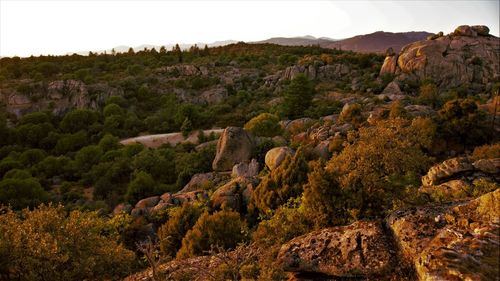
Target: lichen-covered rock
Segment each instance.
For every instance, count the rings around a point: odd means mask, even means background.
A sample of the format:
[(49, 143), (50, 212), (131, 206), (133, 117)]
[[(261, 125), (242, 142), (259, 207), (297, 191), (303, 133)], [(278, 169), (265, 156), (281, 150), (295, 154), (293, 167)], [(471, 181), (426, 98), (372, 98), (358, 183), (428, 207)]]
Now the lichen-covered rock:
[(231, 176), (236, 178), (241, 176), (246, 177), (253, 177), (258, 175), (259, 171), (259, 164), (256, 159), (252, 159), (249, 163), (245, 162), (244, 162), (234, 165), (232, 171)]
[(444, 229), (431, 241), (427, 247), (420, 255), (415, 264), (417, 273), (420, 280), (430, 281), (433, 280), (498, 280), (499, 274), (499, 258), (500, 260), (499, 233), (500, 229), (499, 224), (492, 223), (483, 227), (479, 227), (472, 230), (466, 230), (462, 228), (452, 227), (448, 227)]
[(300, 272), (317, 273), (342, 277), (352, 277), (382, 275), (390, 271), (394, 267), (393, 258), (394, 251), (379, 222), (371, 222), (359, 221), (350, 225), (330, 228), (315, 231), (305, 235), (297, 237), (288, 242), (281, 247), (278, 258), (284, 270), (290, 272)]
[(420, 280), (494, 280), (490, 276), (498, 276), (498, 270), (500, 263), (498, 256), (498, 236), (500, 217), (500, 189), (491, 192), (469, 201), (462, 201), (434, 206), (412, 208), (395, 212), (388, 217), (387, 224), (393, 232), (403, 257), (407, 262), (415, 264)]
[(230, 171), (235, 164), (250, 161), (253, 149), (255, 146), (255, 141), (252, 135), (251, 135), (242, 128), (236, 127), (227, 127), (220, 136), (217, 146), (216, 156), (212, 164), (213, 171)]
[(267, 167), (271, 170), (275, 169), (277, 167), (284, 161), (287, 156), (292, 156), (296, 153), (295, 152), (294, 150), (288, 147), (284, 146), (285, 147), (277, 147), (273, 148), (266, 153), (265, 158), (265, 162)]
[(427, 174), (421, 179), (424, 186), (429, 186), (436, 185), (460, 173), (474, 170), (474, 167), (468, 158), (464, 157), (455, 157), (447, 160), (430, 168)]

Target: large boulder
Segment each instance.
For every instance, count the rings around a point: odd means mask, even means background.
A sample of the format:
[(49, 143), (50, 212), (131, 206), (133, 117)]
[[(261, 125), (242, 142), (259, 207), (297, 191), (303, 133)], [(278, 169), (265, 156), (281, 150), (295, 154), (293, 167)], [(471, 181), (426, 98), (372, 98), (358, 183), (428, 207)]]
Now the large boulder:
[(301, 236), (295, 238), (283, 245), (279, 252), (278, 259), (285, 271), (289, 272), (316, 273), (342, 277), (356, 277), (382, 275), (390, 271), (393, 267), (393, 254), (395, 252), (383, 230), (382, 225), (378, 222), (374, 222), (358, 221), (350, 225), (323, 229)]
[(255, 144), (255, 141), (252, 135), (247, 132), (242, 128), (236, 127), (227, 127), (222, 133), (218, 141), (216, 155), (212, 165), (213, 171), (231, 171), (234, 165), (243, 162), (250, 161)]
[(265, 157), (265, 161), (266, 165), (270, 170), (274, 170), (277, 167), (284, 161), (287, 156), (292, 157), (295, 153), (295, 151), (288, 147), (285, 146), (281, 147), (277, 147), (273, 148), (266, 153)]
[[(500, 76), (500, 40), (496, 37), (489, 35), (489, 29), (485, 26), (459, 26), (452, 34), (437, 37), (432, 40), (422, 40), (407, 45), (403, 48), (398, 56), (388, 56), (384, 62), (380, 74), (386, 73), (396, 75), (396, 81), (402, 81), (413, 78), (419, 81), (431, 79), (442, 88), (450, 88), (473, 83), (484, 85), (498, 80)], [(397, 57), (397, 64), (394, 63)]]

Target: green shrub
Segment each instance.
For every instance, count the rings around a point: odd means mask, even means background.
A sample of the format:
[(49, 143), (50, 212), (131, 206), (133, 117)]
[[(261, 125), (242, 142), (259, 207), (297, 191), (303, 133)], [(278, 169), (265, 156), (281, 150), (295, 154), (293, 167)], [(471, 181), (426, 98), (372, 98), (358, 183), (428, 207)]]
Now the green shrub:
[(124, 248), (116, 242), (117, 236), (109, 232), (110, 228), (104, 220), (95, 213), (74, 211), (67, 214), (62, 206), (42, 206), (31, 211), (25, 208), (20, 216), (9, 210), (2, 210), (0, 217), (0, 276), (20, 280), (43, 280), (48, 277), (52, 280), (109, 280), (123, 277), (131, 272), (134, 253)]
[(163, 256), (168, 257), (174, 257), (182, 245), (182, 240), (188, 231), (191, 230), (202, 213), (201, 207), (190, 204), (184, 204), (183, 206), (170, 209), (168, 213), (168, 221), (159, 228), (158, 233), (160, 244), (160, 249)]
[(302, 149), (299, 149), (293, 157), (288, 157), (276, 168), (270, 172), (270, 174), (263, 178), (253, 193), (249, 209), (252, 212), (256, 210), (263, 214), (267, 214), (281, 205), (285, 203), (290, 199), (301, 195), (302, 191), (302, 185), (307, 181), (308, 165), (303, 154)]
[(276, 115), (268, 113), (263, 113), (248, 121), (243, 128), (256, 136), (271, 137), (282, 134), (282, 129), (279, 123), (280, 119)]
[(472, 154), (472, 159), (475, 160), (485, 159), (496, 158), (500, 158), (500, 143), (494, 143), (496, 144), (486, 145), (480, 146), (475, 148)]
[(245, 238), (244, 231), (246, 227), (245, 223), (241, 219), (239, 213), (231, 211), (223, 210), (210, 215), (208, 212), (203, 213), (194, 226), (193, 229), (189, 230), (184, 238), (183, 238), (181, 247), (177, 254), (177, 258), (186, 258), (204, 254), (204, 251), (208, 251), (212, 245), (216, 245), (226, 249), (234, 249)]
[(142, 171), (138, 171), (134, 176), (133, 180), (129, 183), (125, 197), (126, 200), (131, 203), (134, 203), (142, 199), (153, 195), (156, 187), (156, 183), (150, 174)]
[(12, 208), (17, 210), (28, 207), (34, 207), (41, 203), (47, 202), (48, 198), (49, 198), (47, 192), (43, 189), (38, 181), (34, 178), (28, 178), (23, 179), (15, 178), (7, 178), (0, 181), (0, 204), (6, 205), (10, 205)]

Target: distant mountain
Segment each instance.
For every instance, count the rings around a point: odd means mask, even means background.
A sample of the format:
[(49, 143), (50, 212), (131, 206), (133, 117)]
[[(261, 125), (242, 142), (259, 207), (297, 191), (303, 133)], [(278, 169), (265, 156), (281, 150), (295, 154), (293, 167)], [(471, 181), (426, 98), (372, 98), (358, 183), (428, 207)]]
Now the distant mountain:
[(423, 32), (425, 31), (413, 32), (403, 32), (397, 33), (378, 31), (373, 33), (364, 35), (360, 35), (345, 39), (320, 45), (323, 47), (328, 48), (335, 48), (339, 49), (365, 53), (369, 52), (380, 53), (384, 53), (391, 46), (395, 52), (399, 52), (403, 46), (413, 42), (425, 39), (425, 38), (433, 33)]
[(321, 45), (327, 45), (327, 44), (335, 42), (335, 40), (333, 39), (324, 37), (318, 38), (308, 35), (300, 37), (276, 37), (261, 41), (253, 42), (250, 43), (260, 43), (258, 44), (265, 43), (276, 44), (280, 45), (291, 46), (298, 46)]

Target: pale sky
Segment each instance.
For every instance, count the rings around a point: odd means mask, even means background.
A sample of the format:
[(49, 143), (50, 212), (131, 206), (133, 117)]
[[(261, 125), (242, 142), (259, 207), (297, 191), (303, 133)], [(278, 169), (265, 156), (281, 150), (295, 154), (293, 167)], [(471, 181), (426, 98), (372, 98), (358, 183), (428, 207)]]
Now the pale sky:
[(234, 0), (216, 1), (207, 0), (201, 1), (188, 0), (183, 1), (89, 0), (85, 1), (69, 0), (46, 1), (42, 0), (0, 0), (0, 56), (24, 56), (46, 54), (62, 54), (81, 51), (98, 51), (122, 45), (135, 47), (143, 44), (162, 45), (181, 43), (212, 42), (222, 40), (255, 41), (262, 40), (272, 37), (289, 37), (309, 35), (339, 39), (382, 30), (391, 32), (420, 31), (451, 33), (457, 25), (467, 24), (471, 25), (480, 24), (489, 26), (491, 35), (499, 36), (499, 20), (500, 9), (498, 0), (488, 1), (434, 1), (430, 0), (422, 1), (341, 1), (333, 0), (313, 1), (267, 1), (263, 0), (253, 1)]

